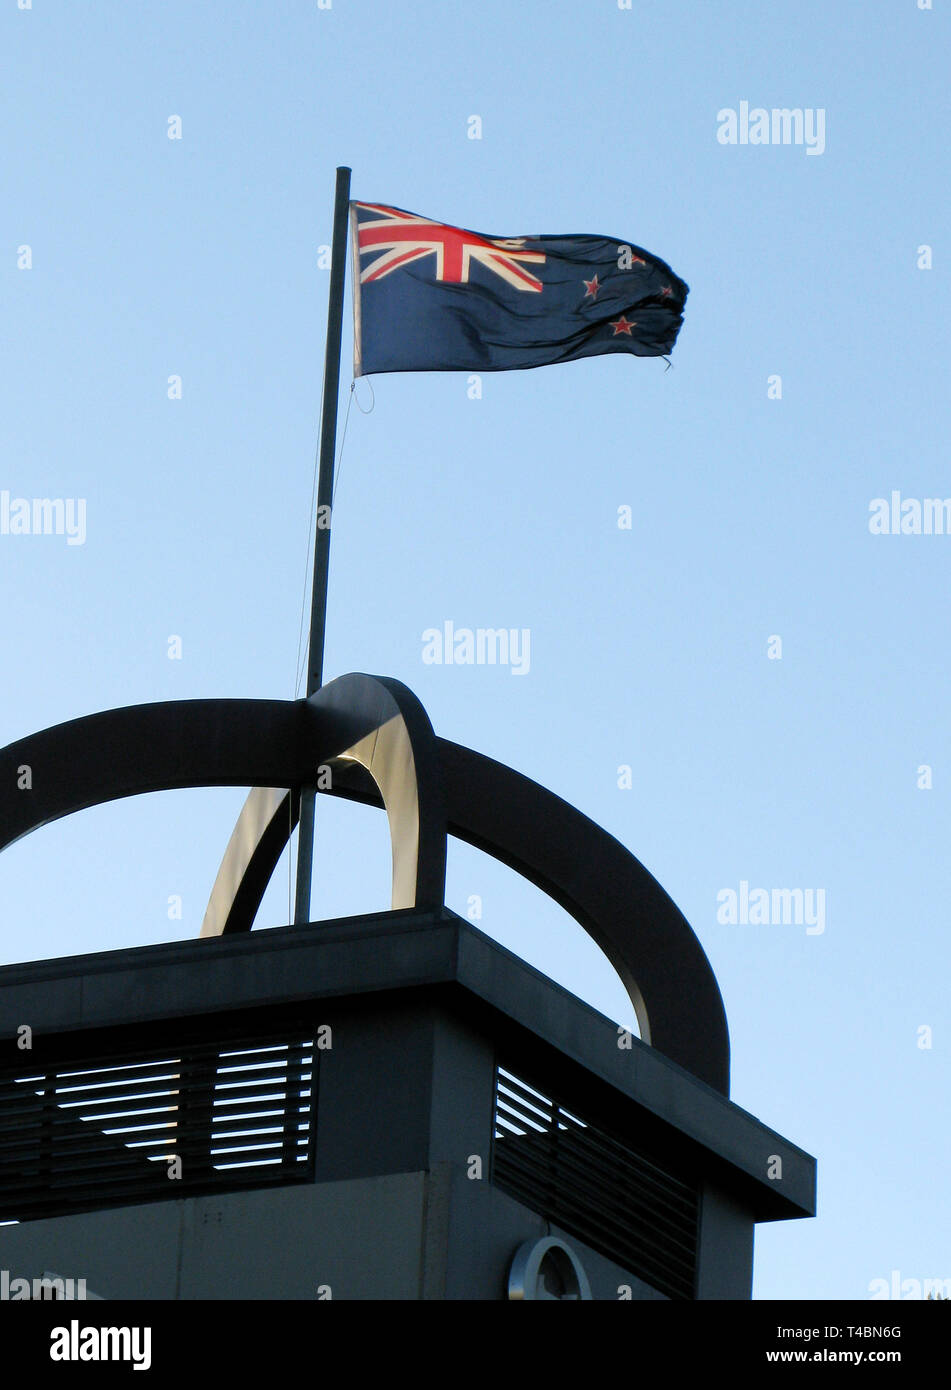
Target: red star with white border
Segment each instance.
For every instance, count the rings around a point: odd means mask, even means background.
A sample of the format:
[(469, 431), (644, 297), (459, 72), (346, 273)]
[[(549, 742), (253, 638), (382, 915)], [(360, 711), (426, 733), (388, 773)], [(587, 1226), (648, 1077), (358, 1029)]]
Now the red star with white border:
[(584, 298), (590, 297), (594, 300), (600, 288), (597, 273), (591, 281), (583, 280), (586, 292)]
[(627, 321), (623, 314), (617, 321), (610, 321), (610, 325), (614, 330), (614, 336), (621, 334), (625, 334), (631, 337), (631, 329), (637, 325), (636, 321)]

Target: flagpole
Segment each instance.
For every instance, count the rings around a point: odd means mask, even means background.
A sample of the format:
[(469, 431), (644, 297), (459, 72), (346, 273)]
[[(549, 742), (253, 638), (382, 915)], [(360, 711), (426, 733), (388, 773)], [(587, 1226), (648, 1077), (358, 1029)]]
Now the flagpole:
[[(336, 169), (336, 179), (322, 414), (320, 430), (318, 489), (306, 696), (314, 694), (321, 687), (325, 636), (339, 383), (351, 169), (341, 166)], [(316, 782), (301, 787), (296, 894), (294, 922), (299, 925), (310, 921), (310, 894), (313, 860)]]

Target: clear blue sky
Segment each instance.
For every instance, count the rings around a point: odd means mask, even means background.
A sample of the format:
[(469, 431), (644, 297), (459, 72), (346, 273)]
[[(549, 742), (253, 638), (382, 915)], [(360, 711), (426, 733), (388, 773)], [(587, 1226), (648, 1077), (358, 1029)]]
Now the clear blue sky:
[[(626, 843), (666, 887), (695, 929), (719, 978), (733, 1038), (733, 1099), (819, 1159), (819, 1218), (758, 1228), (756, 1297), (864, 1298), (874, 1278), (949, 1278), (949, 685), (948, 600), (951, 536), (870, 535), (870, 500), (948, 496), (948, 9), (907, 0), (638, 1), (482, 0), (479, 4), (218, 0), (1, 2), (0, 61), (5, 154), (0, 203), (0, 491), (87, 501), (86, 544), (51, 536), (0, 536), (3, 607), (0, 746), (60, 720), (140, 701), (221, 696), (293, 697), (328, 289), (317, 248), (329, 241), (334, 166), (353, 165), (353, 193), (498, 235), (584, 232), (636, 242), (665, 259), (692, 287), (673, 364), (616, 356), (486, 377), (475, 401), (462, 374), (382, 375), (348, 425), (335, 513), (326, 676), (357, 669), (401, 678), (421, 697), (439, 734), (491, 753), (554, 789)], [(49, 826), (0, 857), (3, 962), (194, 937), (243, 792), (211, 789), (119, 802)], [(619, 1022), (632, 1022), (623, 987), (577, 925), (479, 852), (453, 847), (448, 902), (460, 912), (479, 894), (483, 929)], [(388, 837), (379, 812), (321, 801), (315, 898), (318, 916), (371, 911), (389, 904)], [(423, 664), (421, 633), (444, 623), (531, 630), (531, 671)], [(718, 143), (718, 114), (744, 103), (825, 111), (825, 148)], [(717, 893), (750, 886), (825, 890), (826, 928), (718, 923)], [(286, 858), (258, 923), (287, 921)], [(168, 920), (169, 896), (183, 898), (183, 920)], [(918, 269), (919, 246), (933, 246), (933, 269)], [(467, 139), (469, 116), (482, 117), (483, 139)], [(182, 400), (167, 399), (169, 376), (182, 377)]]

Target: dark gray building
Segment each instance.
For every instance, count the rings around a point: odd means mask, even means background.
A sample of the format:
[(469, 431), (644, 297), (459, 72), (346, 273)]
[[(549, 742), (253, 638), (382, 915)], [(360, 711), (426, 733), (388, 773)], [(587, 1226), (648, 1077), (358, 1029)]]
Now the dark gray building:
[[(201, 940), (4, 967), (0, 972), (0, 1221), (0, 1265), (11, 1281), (54, 1273), (105, 1299), (497, 1299), (516, 1298), (749, 1299), (755, 1223), (814, 1214), (815, 1160), (729, 1101), (729, 1046), (720, 993), (696, 937), (660, 886), (625, 849), (567, 804), (497, 762), (435, 737), (421, 706), (399, 683), (362, 676), (337, 680), (306, 701), (195, 701), (122, 710), (63, 725), (0, 751), (0, 770), (28, 759), (49, 769), (32, 804), (0, 791), (0, 847), (49, 820), (98, 801), (163, 787), (244, 782), (254, 787), (224, 859)], [(332, 769), (332, 793), (386, 806), (393, 840), (393, 909), (372, 916), (253, 932), (248, 929), (297, 813), (299, 785), (320, 764)], [(585, 926), (619, 970), (636, 1008), (642, 1039), (631, 1036), (444, 907), (445, 845), (448, 832), (491, 852), (552, 895)], [(17, 1029), (29, 1022), (31, 1048), (17, 1047)]]

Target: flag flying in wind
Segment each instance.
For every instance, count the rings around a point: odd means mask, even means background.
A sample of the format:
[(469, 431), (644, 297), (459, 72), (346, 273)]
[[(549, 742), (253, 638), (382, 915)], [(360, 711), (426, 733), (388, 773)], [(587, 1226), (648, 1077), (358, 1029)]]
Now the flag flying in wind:
[(472, 232), (386, 205), (352, 202), (350, 206), (355, 319), (354, 374), (419, 370), (491, 371), (535, 367), (604, 353), (624, 352), (638, 356), (663, 356), (673, 349), (689, 287), (661, 259), (630, 243), (601, 236), (534, 236), (499, 238)]

